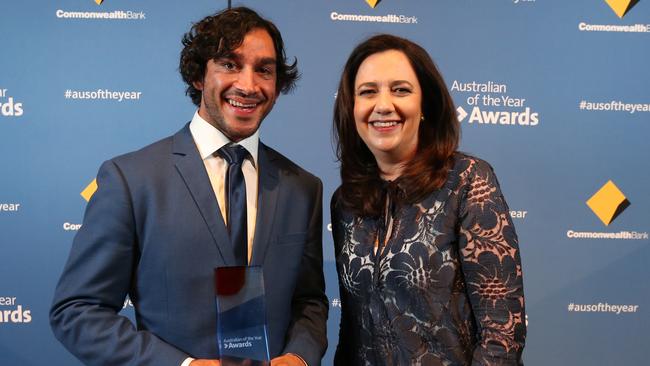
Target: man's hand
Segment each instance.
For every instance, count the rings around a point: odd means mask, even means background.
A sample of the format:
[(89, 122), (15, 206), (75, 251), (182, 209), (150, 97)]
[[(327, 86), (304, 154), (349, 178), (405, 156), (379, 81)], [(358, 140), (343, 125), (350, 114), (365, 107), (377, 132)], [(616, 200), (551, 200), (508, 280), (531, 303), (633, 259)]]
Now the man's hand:
[(275, 358), (271, 360), (271, 366), (306, 366), (305, 362), (302, 359), (295, 355), (290, 353)]
[(221, 365), (219, 360), (198, 359), (197, 359), (194, 359), (190, 364), (190, 366), (219, 366)]

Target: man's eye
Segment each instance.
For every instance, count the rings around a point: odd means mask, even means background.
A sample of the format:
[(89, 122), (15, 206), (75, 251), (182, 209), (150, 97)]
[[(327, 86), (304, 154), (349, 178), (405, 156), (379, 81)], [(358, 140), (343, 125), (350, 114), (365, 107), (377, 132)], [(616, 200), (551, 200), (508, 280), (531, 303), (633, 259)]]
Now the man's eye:
[(236, 69), (236, 65), (232, 62), (228, 61), (223, 61), (221, 64), (222, 67), (227, 70), (232, 70)]

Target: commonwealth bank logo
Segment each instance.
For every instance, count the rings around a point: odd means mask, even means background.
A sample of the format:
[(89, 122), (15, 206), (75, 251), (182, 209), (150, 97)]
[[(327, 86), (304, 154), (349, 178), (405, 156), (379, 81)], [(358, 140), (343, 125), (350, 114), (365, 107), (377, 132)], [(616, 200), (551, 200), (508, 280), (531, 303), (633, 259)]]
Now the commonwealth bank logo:
[(586, 203), (598, 218), (607, 226), (617, 218), (630, 204), (628, 200), (618, 187), (610, 180), (602, 186)]
[(98, 188), (97, 182), (95, 178), (80, 194), (86, 201), (89, 201), (94, 194)]
[(365, 0), (368, 5), (372, 8), (374, 8), (382, 1), (380, 0)]
[(629, 12), (631, 8), (635, 6), (640, 0), (604, 0), (609, 6), (616, 14), (620, 18), (622, 18)]
[(94, 1), (98, 4), (96, 5), (101, 5), (102, 4), (104, 0), (96, 0)]

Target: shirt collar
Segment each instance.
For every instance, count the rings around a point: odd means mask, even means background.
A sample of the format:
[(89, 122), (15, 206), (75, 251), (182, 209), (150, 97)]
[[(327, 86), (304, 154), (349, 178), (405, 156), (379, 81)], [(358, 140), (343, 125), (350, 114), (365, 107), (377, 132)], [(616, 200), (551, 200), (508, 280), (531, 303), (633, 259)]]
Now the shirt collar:
[[(231, 142), (223, 133), (202, 118), (197, 111), (193, 117), (189, 127), (193, 138), (198, 149), (202, 159), (206, 159), (219, 149)], [(259, 128), (255, 133), (237, 143), (246, 149), (252, 158), (253, 166), (257, 166), (259, 139)]]

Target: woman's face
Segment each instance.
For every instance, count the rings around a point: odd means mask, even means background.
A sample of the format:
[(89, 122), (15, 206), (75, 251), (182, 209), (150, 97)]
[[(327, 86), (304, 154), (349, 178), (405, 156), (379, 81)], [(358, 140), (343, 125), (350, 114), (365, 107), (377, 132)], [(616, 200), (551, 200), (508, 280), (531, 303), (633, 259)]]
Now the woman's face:
[(421, 110), (422, 94), (420, 85), (414, 70), (404, 53), (395, 49), (369, 55), (360, 65), (354, 83), (354, 114), (356, 129), (362, 139), (379, 162), (394, 163), (404, 163), (411, 159), (416, 152), (418, 141), (418, 131), (422, 114)]

